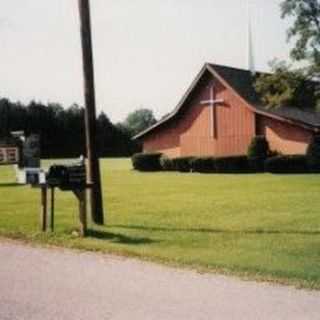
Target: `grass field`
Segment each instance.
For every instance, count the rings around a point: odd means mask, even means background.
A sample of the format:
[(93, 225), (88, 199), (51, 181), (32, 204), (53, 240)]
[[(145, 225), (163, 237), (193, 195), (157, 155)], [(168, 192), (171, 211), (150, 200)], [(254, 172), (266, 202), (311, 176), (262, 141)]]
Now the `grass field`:
[(107, 227), (91, 227), (90, 236), (84, 240), (71, 235), (72, 231), (77, 225), (77, 209), (73, 194), (58, 192), (56, 214), (56, 233), (44, 235), (39, 232), (39, 211), (40, 191), (29, 187), (18, 187), (14, 185), (14, 173), (12, 167), (0, 167), (0, 235), (2, 236), (83, 249), (95, 250), (139, 257), (146, 259), (203, 270), (234, 274), (255, 279), (272, 280), (309, 288), (320, 288), (320, 175), (273, 175), (265, 174), (231, 175), (211, 175), (168, 173), (140, 173), (132, 171), (129, 159), (102, 160), (102, 167)]

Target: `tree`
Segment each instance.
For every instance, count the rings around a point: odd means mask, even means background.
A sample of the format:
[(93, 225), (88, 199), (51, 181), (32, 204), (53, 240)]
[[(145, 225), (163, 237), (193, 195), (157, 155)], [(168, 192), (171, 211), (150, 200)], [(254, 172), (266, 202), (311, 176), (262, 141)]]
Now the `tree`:
[(304, 70), (299, 69), (295, 70), (291, 70), (291, 66), (284, 62), (283, 61), (273, 60), (270, 65), (273, 72), (270, 74), (261, 74), (257, 79), (255, 83), (255, 88), (261, 96), (262, 102), (270, 108), (275, 108), (283, 106), (296, 107), (303, 109), (313, 109), (317, 107), (318, 101), (317, 87), (316, 82), (312, 81)]
[(294, 47), (291, 51), (290, 56), (294, 62), (305, 62), (307, 66), (297, 69), (292, 68), (292, 65), (281, 61), (274, 61), (272, 64), (272, 74), (264, 74), (258, 77), (255, 86), (257, 91), (262, 97), (263, 102), (272, 108), (283, 106), (293, 106), (301, 108), (320, 108), (320, 94), (319, 87), (315, 81), (319, 79), (320, 75), (320, 5), (318, 0), (284, 0), (281, 4), (281, 12), (282, 18), (293, 18), (293, 24), (289, 29), (287, 33), (288, 37), (288, 41), (293, 40), (295, 41)]
[(130, 156), (134, 154), (142, 151), (142, 147), (141, 142), (133, 140), (132, 139), (132, 135), (130, 130), (125, 126), (121, 123), (119, 123), (115, 125), (116, 129), (116, 138), (118, 142), (116, 149), (118, 153), (118, 157), (119, 155), (126, 156)]
[(9, 122), (10, 112), (10, 106), (11, 108), (9, 101), (6, 99), (0, 99), (0, 116), (1, 114), (0, 121), (0, 137), (4, 138), (9, 136), (10, 128)]
[(114, 156), (115, 141), (115, 128), (107, 116), (104, 112), (101, 112), (98, 117), (97, 122), (97, 144), (99, 152), (99, 156), (102, 157), (110, 156)]
[[(78, 105), (74, 104), (68, 108), (63, 108), (60, 104), (52, 103), (46, 105), (39, 102), (33, 101), (27, 105), (0, 98), (0, 141), (8, 137), (11, 131), (17, 131), (22, 130), (28, 135), (32, 133), (38, 133), (41, 137), (41, 158), (78, 157), (85, 154), (84, 115), (84, 109)], [(97, 140), (99, 157), (119, 157), (130, 156), (134, 153), (139, 151), (140, 149), (136, 142), (132, 141), (128, 129), (118, 125), (113, 124), (103, 112), (97, 117)]]
[(284, 0), (281, 5), (282, 18), (290, 17), (294, 19), (293, 25), (288, 29), (288, 40), (295, 39), (295, 45), (291, 52), (291, 56), (295, 61), (308, 60), (310, 63), (311, 72), (319, 75), (320, 67), (320, 5), (319, 0)]
[(124, 126), (130, 131), (131, 135), (135, 135), (142, 131), (146, 129), (157, 122), (151, 109), (138, 109), (128, 115), (124, 123)]

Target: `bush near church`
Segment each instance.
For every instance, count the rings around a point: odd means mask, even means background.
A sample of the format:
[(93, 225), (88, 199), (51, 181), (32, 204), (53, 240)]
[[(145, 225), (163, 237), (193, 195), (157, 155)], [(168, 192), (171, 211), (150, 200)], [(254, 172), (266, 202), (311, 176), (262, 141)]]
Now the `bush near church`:
[(232, 156), (228, 157), (221, 157), (217, 158), (211, 157), (182, 157), (170, 159), (168, 158), (162, 158), (160, 162), (164, 171), (194, 172), (203, 173), (238, 173), (251, 172), (251, 170), (246, 156)]
[(244, 173), (251, 172), (247, 157), (245, 156), (230, 156), (228, 157), (198, 157), (193, 159), (191, 163), (192, 169), (193, 172), (206, 173)]
[(172, 166), (175, 171), (182, 172), (191, 172), (192, 170), (192, 162), (195, 157), (179, 157), (171, 159), (172, 163)]
[(213, 157), (195, 157), (191, 162), (191, 167), (193, 172), (206, 173), (216, 173), (215, 158)]
[(220, 157), (215, 159), (215, 165), (217, 174), (218, 173), (245, 173), (252, 172), (252, 170), (249, 164), (248, 159), (246, 156), (232, 156), (228, 157)]
[(134, 169), (140, 171), (159, 171), (162, 169), (160, 163), (160, 159), (162, 155), (161, 153), (137, 153), (132, 156), (132, 164)]
[(174, 171), (175, 169), (173, 165), (172, 159), (168, 158), (167, 156), (163, 155), (160, 159), (160, 165), (162, 169), (162, 170), (167, 171)]
[(315, 135), (317, 136), (314, 136), (307, 149), (306, 155), (307, 157), (307, 163), (310, 170), (314, 172), (320, 172), (320, 135)]
[(307, 157), (304, 155), (288, 155), (286, 156), (277, 156), (269, 158), (265, 161), (265, 172), (274, 173), (308, 173), (309, 169), (307, 163)]
[(257, 172), (263, 172), (264, 170), (264, 161), (267, 159), (270, 152), (269, 145), (267, 139), (263, 136), (257, 136), (252, 139), (252, 140), (248, 148), (247, 156), (248, 158), (249, 163), (252, 169), (253, 170)]

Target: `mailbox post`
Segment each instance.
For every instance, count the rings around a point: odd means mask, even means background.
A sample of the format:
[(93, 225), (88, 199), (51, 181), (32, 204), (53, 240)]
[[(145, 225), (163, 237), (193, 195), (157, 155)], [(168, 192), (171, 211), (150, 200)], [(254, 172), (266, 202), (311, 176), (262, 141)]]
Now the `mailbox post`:
[(47, 186), (45, 185), (41, 185), (41, 211), (40, 215), (41, 227), (42, 232), (45, 232), (47, 227)]
[(47, 214), (47, 189), (51, 188), (50, 223), (50, 227), (51, 231), (54, 231), (54, 221), (55, 199), (55, 188), (58, 188), (63, 191), (70, 191), (74, 193), (79, 203), (80, 236), (85, 236), (87, 232), (87, 204), (86, 190), (92, 186), (86, 183), (86, 168), (83, 162), (82, 164), (63, 166), (65, 165), (55, 165), (51, 166), (47, 175), (46, 183), (42, 187), (42, 230), (46, 232), (48, 223)]
[(76, 196), (79, 202), (79, 211), (80, 231), (80, 235), (82, 236), (86, 236), (87, 230), (87, 218), (86, 191), (84, 190), (75, 190), (74, 193)]

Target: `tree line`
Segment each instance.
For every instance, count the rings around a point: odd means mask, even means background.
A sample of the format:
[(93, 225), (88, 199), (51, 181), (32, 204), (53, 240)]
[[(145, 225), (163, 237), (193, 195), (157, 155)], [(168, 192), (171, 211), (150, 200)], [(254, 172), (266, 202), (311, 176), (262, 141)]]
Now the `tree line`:
[[(77, 157), (81, 155), (85, 155), (85, 139), (84, 116), (84, 109), (78, 105), (74, 104), (68, 108), (63, 108), (61, 104), (55, 103), (44, 104), (40, 102), (33, 101), (28, 104), (23, 104), (19, 102), (13, 102), (5, 98), (0, 98), (0, 138), (8, 137), (12, 131), (18, 131), (23, 130), (27, 136), (30, 134), (40, 134), (41, 140), (41, 158)], [(127, 119), (121, 123), (113, 124), (105, 113), (101, 112), (97, 118), (97, 131), (96, 138), (98, 149), (99, 157), (126, 157), (140, 151), (141, 147), (138, 143), (132, 140), (132, 136), (137, 133), (137, 130), (142, 130), (154, 123), (155, 119), (151, 110), (145, 109), (138, 110), (128, 115)], [(152, 115), (150, 120), (147, 116), (147, 121), (142, 117), (147, 113)]]

